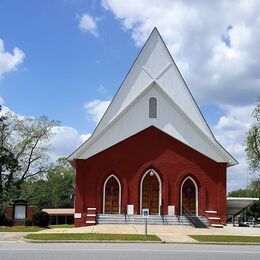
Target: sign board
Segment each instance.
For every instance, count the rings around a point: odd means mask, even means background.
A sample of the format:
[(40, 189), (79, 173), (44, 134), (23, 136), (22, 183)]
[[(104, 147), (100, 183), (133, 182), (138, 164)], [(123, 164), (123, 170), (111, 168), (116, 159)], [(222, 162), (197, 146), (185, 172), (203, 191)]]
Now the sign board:
[(175, 216), (175, 206), (173, 205), (169, 205), (168, 208), (168, 215), (171, 216)]
[(134, 205), (127, 205), (127, 214), (129, 215), (133, 215), (134, 213)]
[(76, 219), (80, 219), (81, 217), (81, 213), (74, 213), (74, 218)]
[(148, 218), (149, 216), (149, 209), (142, 209), (143, 215), (144, 218)]

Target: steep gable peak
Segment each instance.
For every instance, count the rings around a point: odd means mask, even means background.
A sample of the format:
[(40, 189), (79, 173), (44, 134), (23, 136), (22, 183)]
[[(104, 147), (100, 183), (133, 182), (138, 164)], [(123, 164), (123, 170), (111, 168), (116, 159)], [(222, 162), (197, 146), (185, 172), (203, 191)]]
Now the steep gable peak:
[[(215, 146), (216, 153), (220, 153), (215, 157), (219, 160), (219, 154), (224, 157), (222, 161), (232, 165), (236, 164), (235, 159), (227, 153), (223, 147), (217, 142), (205, 120), (172, 57), (156, 27), (155, 27), (141, 50), (105, 113), (96, 128), (91, 137), (69, 157), (70, 160), (78, 158), (87, 158), (119, 142), (116, 132), (114, 137), (110, 133), (110, 137), (104, 138), (108, 131), (117, 124), (122, 124), (124, 116), (129, 115), (127, 112), (137, 101), (142, 96), (150, 89), (152, 85), (157, 86), (161, 89), (164, 97), (171, 101), (174, 105), (172, 109), (176, 110), (185, 120), (191, 122), (198, 133), (207, 141), (209, 146)], [(124, 136), (126, 138), (136, 133), (136, 129), (142, 130), (147, 127), (147, 123), (139, 124), (137, 128), (131, 132), (131, 126), (129, 126), (130, 130), (126, 128)], [(158, 120), (156, 127), (163, 130), (164, 126)], [(102, 145), (97, 145), (98, 141), (102, 137)], [(192, 148), (200, 149), (198, 145), (194, 144)], [(207, 148), (204, 147), (204, 154), (207, 153)], [(93, 152), (85, 153), (89, 148)], [(174, 130), (171, 135), (176, 138)], [(214, 159), (213, 152), (210, 157)], [(171, 116), (168, 120), (174, 120)], [(154, 124), (152, 121), (148, 124)], [(148, 109), (146, 107), (141, 109)], [(168, 134), (171, 134), (171, 130)], [(173, 122), (168, 123), (173, 124)]]

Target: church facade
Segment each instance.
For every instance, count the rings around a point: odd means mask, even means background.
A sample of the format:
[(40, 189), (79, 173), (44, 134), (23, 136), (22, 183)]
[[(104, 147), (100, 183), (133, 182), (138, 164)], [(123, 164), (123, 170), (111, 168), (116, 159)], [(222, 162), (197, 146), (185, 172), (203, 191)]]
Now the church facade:
[(140, 215), (145, 208), (152, 215), (186, 215), (209, 216), (218, 223), (226, 224), (226, 168), (237, 164), (236, 160), (218, 143), (206, 122), (188, 88), (171, 55), (156, 28), (152, 32), (120, 87), (107, 110), (90, 138), (69, 156), (69, 160), (76, 170), (75, 226), (96, 225), (96, 214), (119, 214)]

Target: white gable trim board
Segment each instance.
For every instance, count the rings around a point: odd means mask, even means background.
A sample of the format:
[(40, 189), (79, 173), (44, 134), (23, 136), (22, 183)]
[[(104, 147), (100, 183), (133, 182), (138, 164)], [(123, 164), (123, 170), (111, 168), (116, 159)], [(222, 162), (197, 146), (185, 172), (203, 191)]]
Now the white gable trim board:
[[(150, 126), (154, 126), (169, 135), (173, 137), (206, 156), (218, 162), (226, 162), (229, 167), (238, 163), (217, 141), (211, 131), (192, 96), (170, 54), (157, 30), (154, 29), (122, 84), (104, 115), (90, 138), (72, 154), (68, 158), (71, 162), (75, 159), (86, 159), (134, 135)], [(157, 97), (158, 113), (157, 118), (149, 118), (149, 106), (148, 102), (151, 97)]]
[[(229, 155), (215, 142), (214, 143), (193, 122), (190, 118), (186, 116), (183, 112), (165, 92), (162, 88), (155, 83), (153, 83), (140, 95), (116, 118), (108, 124), (106, 128), (83, 146), (81, 148), (77, 156), (80, 159), (88, 158), (126, 139), (151, 126), (154, 126), (162, 131), (201, 153), (210, 158), (218, 162), (225, 162), (228, 158)], [(157, 97), (157, 104), (158, 114), (157, 118), (149, 118), (149, 106), (148, 102), (150, 97)]]

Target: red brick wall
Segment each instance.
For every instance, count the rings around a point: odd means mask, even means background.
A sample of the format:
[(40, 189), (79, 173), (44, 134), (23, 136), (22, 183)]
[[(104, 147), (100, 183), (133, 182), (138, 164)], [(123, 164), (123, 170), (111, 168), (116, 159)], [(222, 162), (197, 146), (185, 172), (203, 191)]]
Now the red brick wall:
[[(32, 206), (28, 206), (27, 204), (27, 214), (26, 218), (28, 218), (32, 219), (34, 212), (34, 208)], [(11, 206), (8, 207), (6, 212), (7, 216), (11, 217), (12, 219), (14, 216), (14, 211), (13, 213), (14, 209), (12, 204)], [(24, 220), (13, 220), (13, 225), (15, 226), (19, 226), (24, 225)]]
[(27, 218), (28, 218), (32, 219), (33, 217), (33, 215), (35, 211), (33, 207), (32, 206), (28, 206), (27, 209)]
[(13, 206), (9, 206), (7, 209), (6, 214), (8, 216), (12, 218), (13, 218)]
[[(134, 204), (134, 210), (136, 214), (139, 214), (140, 181), (145, 171), (151, 168), (155, 169), (160, 176), (162, 183), (162, 205), (163, 213), (167, 215), (168, 205), (175, 205), (176, 212), (179, 212), (179, 197), (181, 184), (187, 176), (191, 176), (197, 183), (199, 190), (198, 194), (199, 208), (201, 211), (210, 210), (217, 210), (224, 223), (226, 219), (226, 163), (217, 163), (159, 130), (154, 127), (150, 127), (135, 135), (97, 154), (86, 160), (76, 160), (76, 198), (75, 213), (86, 213), (87, 208), (96, 208), (97, 213), (102, 213), (103, 185), (107, 177), (112, 173), (116, 175), (121, 182), (122, 192), (121, 212), (125, 211), (128, 204)], [(87, 225), (83, 219), (75, 219), (75, 226)]]

